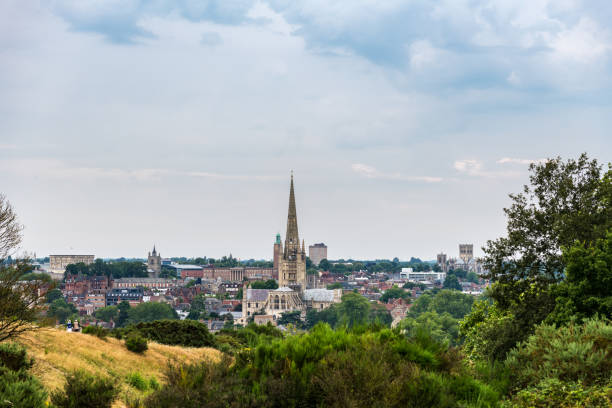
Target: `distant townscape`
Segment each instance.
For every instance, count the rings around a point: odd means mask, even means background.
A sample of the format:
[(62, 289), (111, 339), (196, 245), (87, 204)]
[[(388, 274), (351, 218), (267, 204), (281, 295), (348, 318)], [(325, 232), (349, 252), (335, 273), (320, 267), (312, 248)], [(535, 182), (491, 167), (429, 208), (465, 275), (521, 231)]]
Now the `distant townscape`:
[(480, 295), (489, 283), (481, 277), (484, 271), (481, 264), (474, 258), (473, 244), (458, 244), (458, 257), (450, 257), (444, 253), (438, 254), (436, 261), (426, 262), (414, 257), (407, 261), (394, 260), (328, 260), (328, 248), (323, 242), (310, 245), (306, 255), (306, 245), (299, 237), (293, 174), (290, 183), (287, 225), (284, 243), (278, 233), (273, 244), (271, 261), (239, 260), (230, 255), (221, 259), (199, 258), (163, 258), (155, 244), (145, 259), (97, 259), (90, 253), (52, 254), (47, 258), (35, 259), (34, 272), (47, 274), (60, 283), (54, 291), (60, 291), (66, 309), (58, 308), (57, 324), (65, 324), (69, 317), (81, 319), (81, 325), (93, 324), (111, 328), (116, 327), (118, 315), (106, 312), (126, 301), (132, 309), (144, 303), (162, 303), (170, 306), (181, 319), (195, 319), (206, 323), (211, 331), (217, 331), (229, 324), (245, 326), (251, 322), (277, 325), (283, 328), (287, 322), (297, 320), (306, 321), (308, 311), (320, 312), (341, 301), (343, 294), (351, 292), (358, 293), (384, 309), (395, 327), (406, 315), (414, 300), (429, 289), (454, 289), (470, 295)]

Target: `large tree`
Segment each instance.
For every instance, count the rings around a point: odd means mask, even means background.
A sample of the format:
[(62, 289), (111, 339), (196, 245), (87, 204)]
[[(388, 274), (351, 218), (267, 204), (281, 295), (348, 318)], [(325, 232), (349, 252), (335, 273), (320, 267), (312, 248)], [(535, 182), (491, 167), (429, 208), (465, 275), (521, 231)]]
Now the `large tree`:
[[(485, 254), (483, 261), (487, 273), (485, 277), (495, 281), (488, 295), (494, 300), (494, 313), (485, 312), (469, 317), (461, 329), (465, 332), (483, 332), (482, 327), (488, 327), (491, 338), (503, 339), (491, 358), (502, 358), (513, 345), (527, 338), (537, 324), (541, 323), (556, 306), (556, 286), (566, 278), (567, 258), (563, 258), (562, 249), (574, 246), (589, 248), (596, 240), (604, 238), (612, 223), (612, 171), (609, 165), (606, 173), (597, 162), (583, 154), (577, 159), (564, 161), (558, 158), (530, 165), (530, 184), (524, 186), (522, 193), (509, 195), (513, 204), (504, 210), (508, 220), (506, 236), (488, 242), (483, 249)], [(489, 316), (502, 316), (497, 321)]]
[(26, 274), (30, 273), (32, 268), (28, 259), (20, 259), (9, 264), (5, 260), (15, 254), (21, 242), (21, 232), (23, 228), (19, 222), (11, 204), (0, 193), (0, 341), (15, 337), (24, 332), (36, 328), (31, 323), (35, 320), (45, 299), (42, 295), (45, 282), (36, 279), (23, 281), (20, 279)]

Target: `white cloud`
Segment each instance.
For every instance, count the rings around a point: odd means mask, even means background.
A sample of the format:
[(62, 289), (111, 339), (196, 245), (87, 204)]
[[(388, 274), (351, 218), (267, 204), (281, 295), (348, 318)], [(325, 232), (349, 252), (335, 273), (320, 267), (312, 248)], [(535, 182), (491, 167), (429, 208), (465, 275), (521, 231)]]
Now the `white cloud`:
[(407, 176), (400, 173), (386, 173), (382, 172), (371, 166), (359, 163), (355, 163), (350, 166), (354, 172), (363, 176), (367, 178), (374, 179), (386, 179), (393, 180), (414, 181), (418, 181), (430, 183), (437, 183), (443, 181), (442, 177), (422, 176)]
[(505, 157), (498, 160), (497, 161), (498, 164), (518, 164), (525, 165), (535, 163), (540, 163), (546, 161), (546, 159), (529, 159), (513, 158)]
[(476, 175), (479, 174), (482, 168), (482, 162), (476, 160), (470, 159), (465, 160), (458, 160), (454, 162), (454, 168), (460, 172), (472, 175)]

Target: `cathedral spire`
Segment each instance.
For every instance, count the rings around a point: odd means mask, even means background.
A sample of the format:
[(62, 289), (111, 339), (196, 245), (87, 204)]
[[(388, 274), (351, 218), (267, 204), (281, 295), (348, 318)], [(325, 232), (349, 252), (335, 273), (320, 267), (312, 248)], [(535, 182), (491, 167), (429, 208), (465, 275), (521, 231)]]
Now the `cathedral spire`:
[(288, 217), (287, 224), (286, 241), (285, 246), (296, 246), (299, 250), (299, 240), (296, 209), (294, 190), (293, 173), (292, 171), (291, 176), (290, 192), (289, 201)]

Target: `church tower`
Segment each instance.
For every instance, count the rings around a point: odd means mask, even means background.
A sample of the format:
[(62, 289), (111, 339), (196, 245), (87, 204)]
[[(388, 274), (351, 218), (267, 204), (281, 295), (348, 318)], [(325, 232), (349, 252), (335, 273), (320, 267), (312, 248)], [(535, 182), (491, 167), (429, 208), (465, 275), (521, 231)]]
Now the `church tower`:
[(158, 254), (154, 244), (153, 251), (148, 254), (147, 266), (147, 270), (149, 277), (158, 278), (161, 272), (161, 254)]
[(293, 177), (292, 173), (290, 187), (289, 204), (287, 224), (287, 230), (285, 238), (285, 242), (278, 268), (279, 287), (288, 287), (298, 292), (302, 292), (306, 287), (306, 255), (304, 243), (300, 244), (298, 230)]

